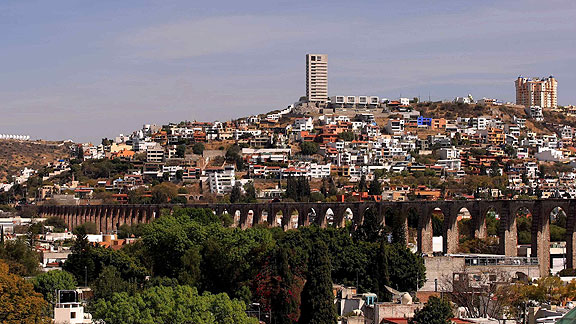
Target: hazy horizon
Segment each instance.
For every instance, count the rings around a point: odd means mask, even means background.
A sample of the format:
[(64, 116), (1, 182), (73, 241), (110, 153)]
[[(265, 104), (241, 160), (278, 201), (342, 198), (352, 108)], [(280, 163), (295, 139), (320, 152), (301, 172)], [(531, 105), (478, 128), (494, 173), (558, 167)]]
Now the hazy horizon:
[(427, 2), (412, 0), (388, 3), (380, 1), (336, 2), (295, 1), (275, 3), (264, 1), (193, 3), (186, 1), (163, 1), (81, 2), (69, 0), (55, 2), (6, 0), (0, 3), (0, 37), (4, 40), (0, 57), (4, 63), (0, 80), (0, 134), (23, 134), (51, 140), (97, 141), (101, 138), (129, 133), (147, 123), (159, 124), (184, 120), (224, 120), (284, 108), (305, 94), (305, 53), (326, 53), (329, 60), (329, 95), (364, 95), (395, 98), (401, 96), (440, 100), (471, 94), (476, 98), (491, 97), (514, 102), (514, 80), (520, 75), (531, 77), (555, 76), (558, 81), (558, 101), (560, 105), (576, 104), (574, 65), (576, 3), (570, 0), (465, 2), (454, 0)]

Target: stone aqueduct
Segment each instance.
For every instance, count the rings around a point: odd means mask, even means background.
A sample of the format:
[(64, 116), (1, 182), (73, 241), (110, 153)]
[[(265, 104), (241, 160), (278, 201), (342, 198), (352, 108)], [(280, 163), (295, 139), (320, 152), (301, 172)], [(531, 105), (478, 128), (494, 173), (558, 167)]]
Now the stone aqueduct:
[[(406, 215), (412, 210), (418, 214), (417, 237), (417, 247), (421, 253), (431, 253), (433, 249), (432, 242), (432, 212), (439, 209), (444, 215), (443, 232), (443, 248), (445, 253), (457, 253), (459, 241), (457, 218), (459, 212), (465, 208), (470, 212), (475, 238), (487, 238), (486, 221), (486, 214), (492, 210), (498, 214), (500, 219), (499, 238), (499, 253), (508, 256), (517, 256), (517, 240), (516, 219), (518, 211), (526, 209), (532, 216), (532, 255), (538, 257), (541, 273), (548, 273), (550, 261), (550, 213), (557, 208), (561, 208), (567, 216), (566, 227), (566, 266), (572, 268), (576, 265), (576, 200), (560, 199), (559, 200), (522, 200), (430, 201), (390, 202), (311, 203), (280, 202), (244, 204), (187, 204), (186, 207), (211, 209), (218, 214), (227, 213), (235, 216), (235, 226), (246, 228), (258, 224), (267, 224), (271, 226), (281, 226), (286, 229), (315, 223), (320, 226), (343, 226), (348, 217), (355, 226), (363, 223), (365, 211), (374, 208), (385, 225), (387, 211), (400, 211), (406, 221)], [(176, 205), (91, 205), (69, 206), (46, 206), (38, 206), (39, 215), (43, 217), (57, 216), (63, 218), (71, 229), (85, 222), (94, 222), (101, 232), (113, 232), (124, 224), (147, 223), (160, 216), (161, 209), (171, 209)]]

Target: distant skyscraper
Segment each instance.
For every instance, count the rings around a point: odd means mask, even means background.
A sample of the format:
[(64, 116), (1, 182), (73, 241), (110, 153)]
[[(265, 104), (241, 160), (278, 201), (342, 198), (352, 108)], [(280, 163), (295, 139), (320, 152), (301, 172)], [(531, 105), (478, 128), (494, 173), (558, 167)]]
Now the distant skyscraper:
[(328, 70), (327, 54), (306, 54), (306, 95), (309, 102), (326, 102), (328, 98)]
[(526, 78), (520, 77), (515, 81), (516, 89), (516, 104), (523, 105), (527, 107), (538, 106), (545, 108), (557, 108), (557, 80), (552, 76), (545, 78)]

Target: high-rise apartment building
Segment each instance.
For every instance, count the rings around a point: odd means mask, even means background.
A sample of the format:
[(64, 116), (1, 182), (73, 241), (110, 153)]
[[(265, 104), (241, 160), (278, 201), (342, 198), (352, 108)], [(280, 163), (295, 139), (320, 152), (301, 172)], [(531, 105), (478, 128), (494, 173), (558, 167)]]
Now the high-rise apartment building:
[(552, 76), (545, 78), (526, 78), (520, 77), (515, 81), (516, 89), (516, 104), (523, 105), (527, 107), (538, 106), (544, 108), (557, 108), (557, 80)]
[(326, 102), (328, 98), (328, 70), (327, 54), (306, 54), (306, 95), (309, 102)]

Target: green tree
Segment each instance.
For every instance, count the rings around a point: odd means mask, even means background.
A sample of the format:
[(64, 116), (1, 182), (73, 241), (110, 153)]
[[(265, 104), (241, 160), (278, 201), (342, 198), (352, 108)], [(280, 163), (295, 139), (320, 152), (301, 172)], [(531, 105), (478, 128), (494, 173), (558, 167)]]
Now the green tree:
[(114, 293), (125, 292), (132, 294), (136, 292), (137, 287), (135, 282), (129, 282), (125, 280), (121, 277), (121, 273), (113, 266), (105, 266), (102, 271), (91, 286), (94, 292), (94, 296), (96, 299), (101, 298), (111, 298)]
[(193, 247), (186, 251), (186, 253), (182, 256), (181, 260), (183, 267), (183, 271), (179, 275), (179, 280), (182, 284), (186, 284), (191, 286), (195, 286), (198, 282), (200, 280), (201, 274), (200, 266), (202, 261), (202, 257), (200, 253), (199, 248)]
[(63, 270), (67, 271), (74, 275), (78, 283), (84, 284), (86, 278), (89, 284), (93, 282), (107, 266), (114, 266), (121, 274), (123, 280), (130, 280), (143, 281), (148, 273), (144, 267), (135, 259), (124, 252), (93, 245), (86, 239), (86, 233), (80, 230), (76, 234), (76, 240), (71, 253), (67, 259), (63, 266)]
[(365, 175), (362, 175), (359, 181), (358, 188), (359, 192), (366, 192), (367, 190), (366, 178)]
[(40, 259), (38, 253), (33, 250), (24, 239), (20, 238), (20, 239), (6, 241), (3, 245), (0, 245), (0, 257), (8, 266), (12, 274), (13, 273), (22, 276), (31, 276), (37, 274), (39, 270), (39, 263)]
[(194, 154), (202, 155), (204, 150), (205, 150), (205, 145), (203, 143), (199, 142), (198, 142), (194, 144), (192, 148)]
[(289, 177), (287, 180), (287, 185), (285, 193), (286, 198), (290, 198), (296, 201), (309, 201), (311, 191), (309, 182), (306, 177)]
[(299, 296), (296, 296), (297, 286), (297, 280), (291, 268), (288, 249), (284, 247), (278, 249), (275, 259), (276, 275), (272, 277), (274, 288), (274, 292), (271, 298), (271, 304), (273, 320), (274, 323), (283, 324), (291, 324), (298, 321), (299, 313)]
[(382, 188), (378, 177), (374, 176), (373, 182), (372, 180), (368, 189), (368, 193), (371, 195), (381, 195), (382, 193)]
[(178, 185), (168, 182), (163, 182), (154, 186), (153, 186), (151, 190), (152, 194), (152, 201), (157, 204), (161, 204), (170, 202), (173, 199), (178, 195)]
[(80, 160), (84, 160), (84, 151), (82, 147), (80, 146), (79, 146), (76, 152), (76, 158)]
[(417, 289), (416, 285), (421, 288), (426, 280), (426, 270), (423, 258), (419, 255), (411, 252), (409, 248), (404, 244), (389, 244), (385, 246), (389, 249), (388, 256), (390, 282), (392, 287), (400, 291), (416, 291)]
[(376, 278), (374, 284), (373, 292), (377, 294), (380, 300), (388, 300), (390, 296), (385, 286), (390, 286), (389, 255), (389, 250), (390, 250), (384, 240), (381, 240), (376, 259), (375, 275), (374, 277)]
[(242, 194), (241, 190), (240, 185), (238, 182), (232, 189), (230, 194), (230, 198), (229, 198), (231, 203), (235, 203), (240, 202), (241, 198), (242, 198)]
[(391, 242), (395, 243), (406, 244), (406, 220), (399, 210), (388, 210), (385, 215), (386, 219), (386, 224), (385, 231), (391, 235)]
[(290, 177), (287, 179), (287, 183), (285, 193), (285, 197), (293, 199), (295, 201), (297, 201), (299, 196), (298, 189), (298, 183), (295, 177)]
[(244, 168), (244, 162), (241, 155), (241, 147), (236, 144), (231, 146), (227, 149), (225, 157), (228, 162), (233, 163), (235, 164), (238, 171), (242, 171)]
[(378, 217), (377, 211), (371, 208), (366, 210), (364, 214), (364, 220), (362, 223), (353, 234), (353, 237), (358, 241), (376, 242), (376, 241), (380, 240), (382, 234), (384, 230), (384, 227)]
[(64, 220), (63, 218), (57, 217), (48, 217), (44, 223), (45, 226), (51, 226), (53, 227), (53, 231), (59, 233), (64, 231), (68, 226)]
[(188, 200), (185, 196), (177, 196), (170, 200), (170, 203), (175, 204), (185, 204), (189, 201)]
[(346, 141), (353, 141), (355, 137), (354, 133), (350, 131), (344, 131), (346, 132), (341, 132), (338, 136), (341, 140)]
[(256, 193), (255, 187), (254, 186), (252, 182), (248, 182), (244, 187), (245, 194), (242, 200), (246, 203), (253, 203), (257, 202)]
[(409, 324), (450, 324), (453, 314), (450, 303), (448, 301), (432, 296), (423, 308), (415, 312), (414, 317), (410, 320)]
[(319, 149), (319, 147), (318, 143), (312, 142), (301, 142), (300, 145), (301, 153), (304, 155), (312, 155), (317, 153)]
[(65, 271), (58, 270), (54, 270), (39, 275), (32, 281), (35, 290), (43, 295), (45, 300), (52, 303), (56, 303), (56, 296), (55, 294), (57, 290), (71, 290), (76, 288), (77, 283), (75, 277), (71, 274)]
[(222, 323), (227, 324), (257, 324), (259, 320), (247, 316), (245, 312), (245, 304), (237, 300), (232, 300), (225, 294), (214, 295), (207, 293), (199, 295), (196, 289), (189, 286), (156, 286), (131, 296), (125, 292), (113, 294), (110, 299), (99, 299), (92, 307), (93, 318), (103, 320), (107, 323), (114, 324), (136, 324), (140, 323), (151, 324), (185, 323), (208, 324)]
[(309, 324), (322, 324), (337, 323), (337, 318), (334, 303), (334, 296), (332, 291), (331, 268), (330, 260), (327, 247), (325, 243), (318, 240), (315, 244), (309, 259), (307, 279), (302, 292), (301, 315), (298, 323)]
[(180, 158), (184, 158), (185, 156), (186, 150), (186, 146), (185, 144), (181, 144), (176, 147), (176, 157)]
[(308, 201), (311, 191), (309, 182), (307, 178), (305, 177), (299, 177), (298, 180), (298, 185), (299, 201)]

